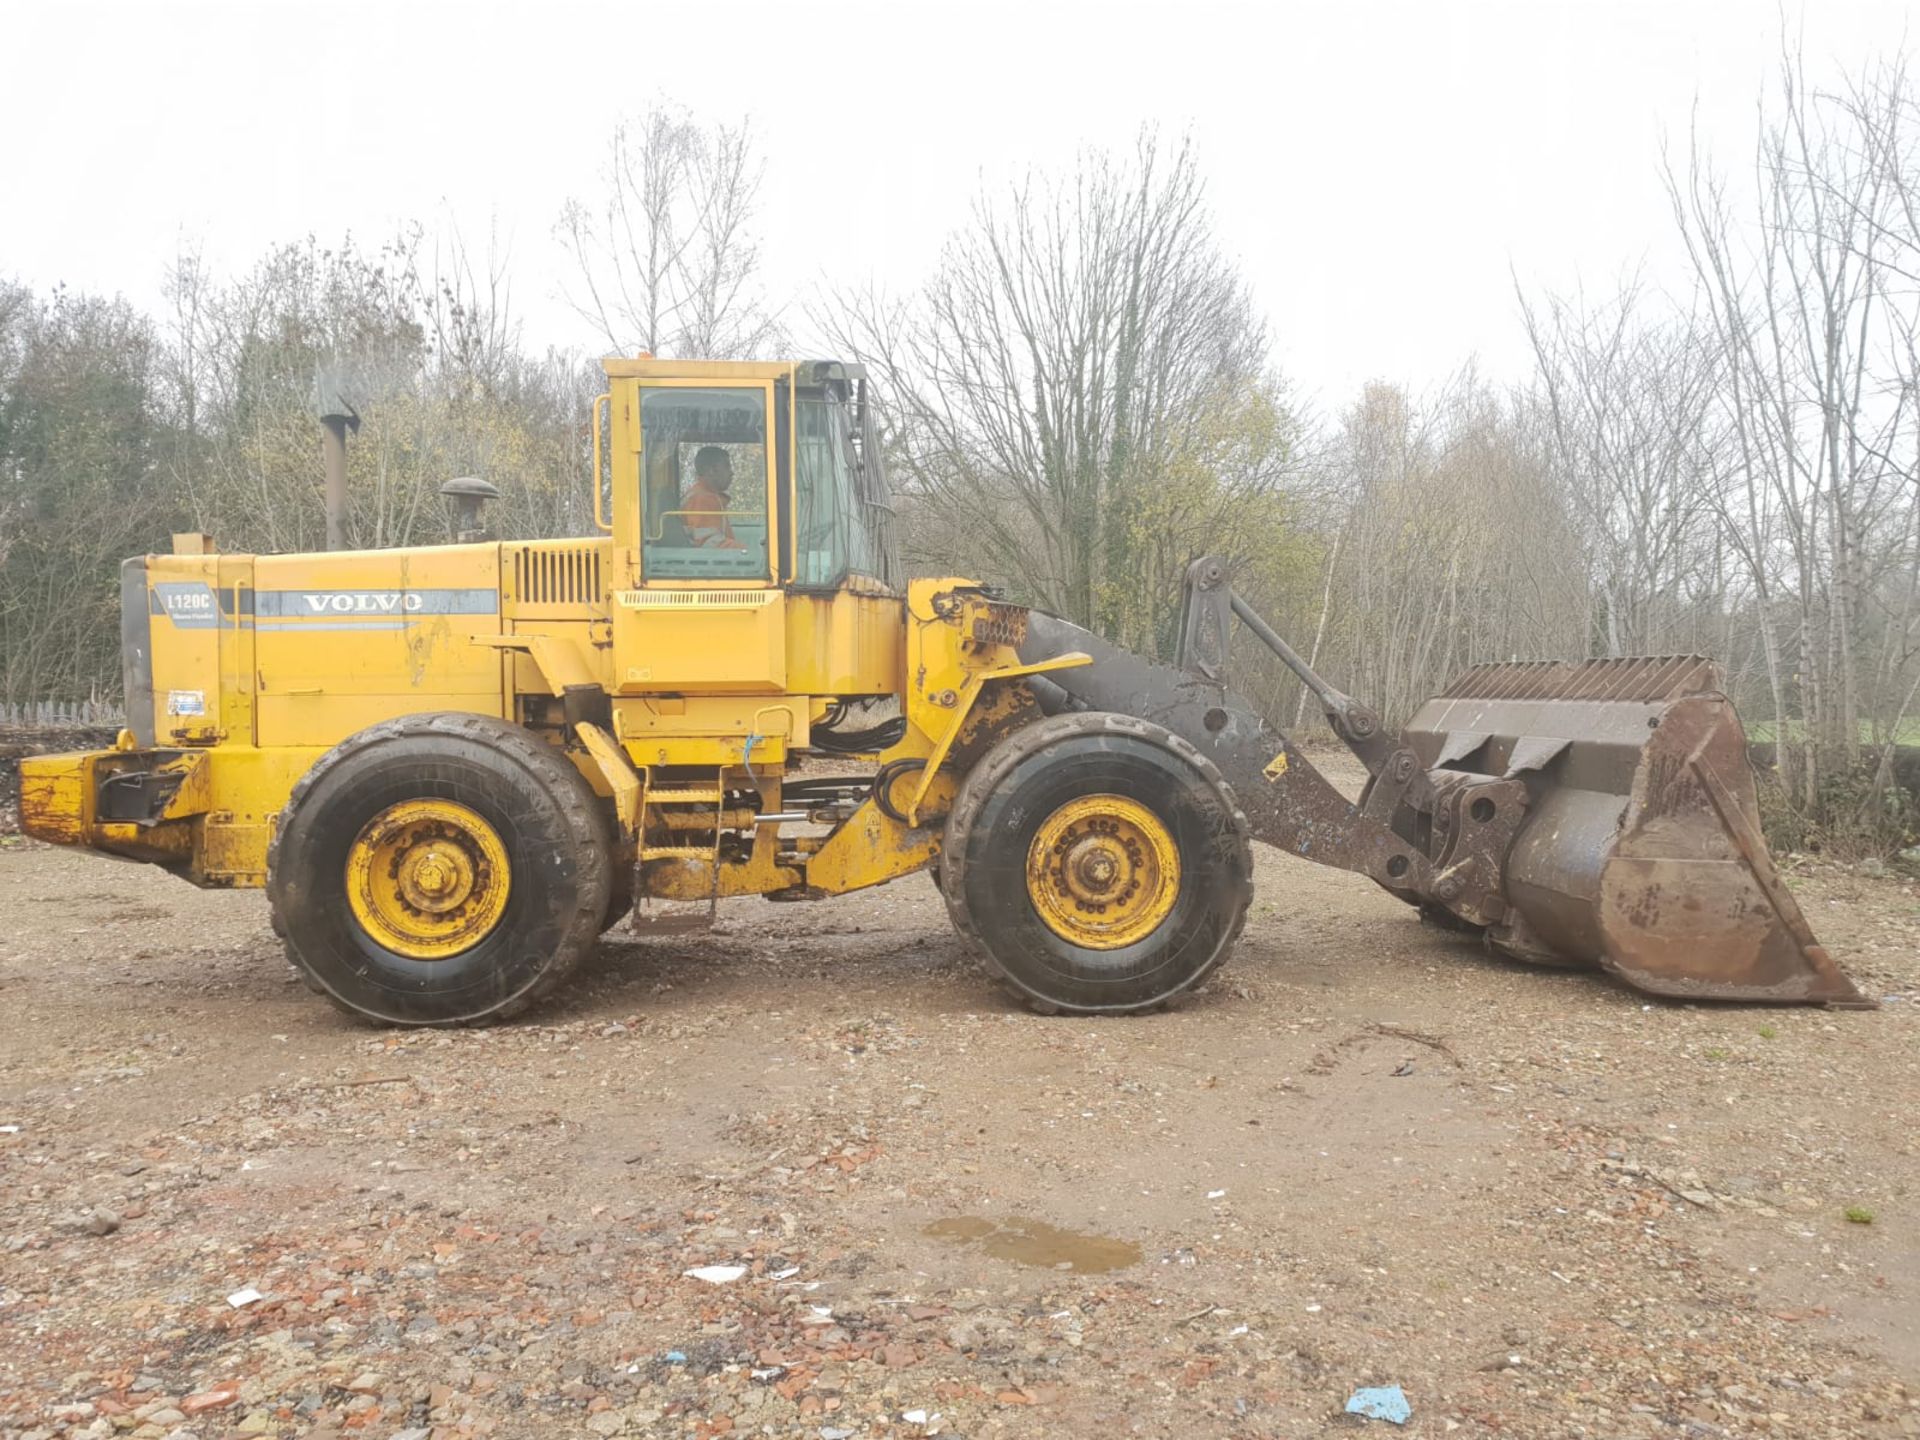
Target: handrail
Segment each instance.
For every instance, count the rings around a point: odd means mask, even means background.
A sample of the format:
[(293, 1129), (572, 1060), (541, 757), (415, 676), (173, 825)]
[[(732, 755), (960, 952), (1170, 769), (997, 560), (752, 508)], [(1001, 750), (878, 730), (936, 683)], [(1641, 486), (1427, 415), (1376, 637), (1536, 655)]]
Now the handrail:
[(610, 407), (610, 391), (595, 397), (592, 407), (592, 443), (593, 461), (591, 482), (594, 520), (597, 528), (606, 533), (612, 533), (614, 527), (610, 521), (603, 517), (601, 482), (602, 462), (602, 406)]
[(664, 519), (671, 517), (685, 518), (696, 516), (702, 517), (743, 518), (765, 520), (765, 510), (671, 510), (656, 512), (661, 527), (646, 537), (650, 543), (664, 539)]

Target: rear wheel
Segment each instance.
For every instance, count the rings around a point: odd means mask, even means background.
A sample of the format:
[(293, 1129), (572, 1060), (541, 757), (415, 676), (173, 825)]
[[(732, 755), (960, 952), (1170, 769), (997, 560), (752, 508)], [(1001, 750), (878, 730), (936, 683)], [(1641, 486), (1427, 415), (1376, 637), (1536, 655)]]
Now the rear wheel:
[(1156, 724), (1120, 715), (1079, 713), (1049, 718), (1014, 734), (988, 753), (963, 782), (949, 819), (938, 875), (954, 924), (1000, 978), (1032, 1007), (1047, 1013), (1121, 1013), (1149, 1009), (1195, 988), (1226, 959), (1242, 927), (1252, 890), (1248, 826), (1220, 772), (1193, 747)]
[(270, 852), (268, 888), (275, 926), (297, 971), (342, 1009), (377, 1023), (409, 1025), (474, 1024), (509, 1018), (550, 992), (592, 945), (608, 911), (612, 884), (606, 835), (592, 790), (564, 756), (526, 730), (496, 718), (457, 713), (403, 717), (362, 731), (323, 756), (294, 789)]

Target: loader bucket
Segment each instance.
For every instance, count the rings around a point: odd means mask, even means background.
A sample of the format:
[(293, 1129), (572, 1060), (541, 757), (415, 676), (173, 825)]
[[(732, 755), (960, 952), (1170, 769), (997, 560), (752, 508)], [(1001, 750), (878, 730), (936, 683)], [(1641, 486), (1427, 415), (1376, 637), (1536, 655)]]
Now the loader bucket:
[(1487, 665), (1468, 671), (1415, 714), (1401, 738), (1429, 771), (1522, 780), (1529, 800), (1503, 866), (1504, 913), (1485, 932), (1493, 948), (1521, 959), (1550, 964), (1596, 965), (1643, 991), (1684, 998), (1870, 1006), (1815, 938), (1803, 913), (1777, 874), (1762, 838), (1745, 734), (1713, 662), (1697, 657), (1632, 658)]

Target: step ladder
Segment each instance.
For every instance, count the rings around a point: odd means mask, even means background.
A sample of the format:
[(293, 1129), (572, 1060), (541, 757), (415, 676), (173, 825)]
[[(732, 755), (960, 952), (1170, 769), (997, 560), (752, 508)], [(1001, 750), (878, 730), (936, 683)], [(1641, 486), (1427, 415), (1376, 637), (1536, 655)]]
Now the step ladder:
[[(716, 921), (720, 868), (720, 847), (726, 804), (724, 769), (716, 769), (711, 783), (648, 784), (642, 792), (639, 830), (643, 839), (636, 858), (636, 869), (649, 861), (665, 859), (708, 860), (711, 890), (703, 907), (696, 901), (656, 901), (646, 895), (642, 876), (636, 875), (635, 903), (628, 917), (628, 929), (643, 936), (710, 930)], [(711, 841), (705, 844), (645, 844), (649, 820), (660, 814), (695, 815), (705, 811), (711, 820)], [(677, 832), (669, 828), (669, 839)]]

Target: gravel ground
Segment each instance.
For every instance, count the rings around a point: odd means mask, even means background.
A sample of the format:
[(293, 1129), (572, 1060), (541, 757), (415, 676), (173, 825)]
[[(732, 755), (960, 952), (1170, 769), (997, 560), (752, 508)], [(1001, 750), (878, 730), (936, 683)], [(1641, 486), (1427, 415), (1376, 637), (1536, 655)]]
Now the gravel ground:
[[(1337, 1431), (1537, 1437), (1920, 1436), (1920, 900), (1912, 883), (1809, 867), (1790, 877), (1825, 940), (1884, 1008), (1856, 1014), (1652, 1003), (1592, 976), (1530, 969), (1486, 957), (1357, 879), (1260, 852), (1256, 910), (1236, 958), (1205, 992), (1174, 1012), (1127, 1020), (1042, 1019), (1017, 1010), (961, 955), (926, 880), (810, 907), (730, 903), (712, 935), (605, 943), (592, 967), (529, 1023), (476, 1033), (373, 1032), (348, 1023), (290, 978), (257, 895), (195, 892), (161, 872), (0, 838), (0, 1336), (0, 1432), (9, 1437), (426, 1436), (1315, 1436)], [(1405, 1430), (1341, 1413), (1359, 1385), (1400, 1385), (1413, 1410)]]

